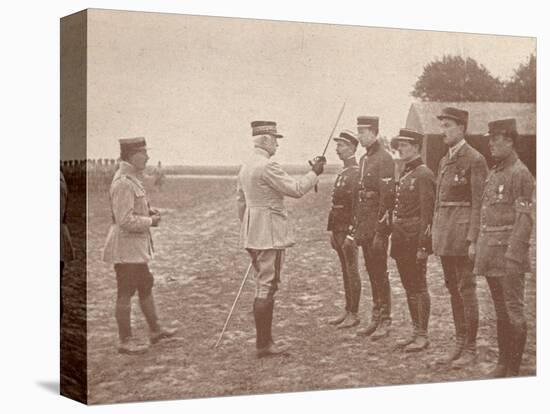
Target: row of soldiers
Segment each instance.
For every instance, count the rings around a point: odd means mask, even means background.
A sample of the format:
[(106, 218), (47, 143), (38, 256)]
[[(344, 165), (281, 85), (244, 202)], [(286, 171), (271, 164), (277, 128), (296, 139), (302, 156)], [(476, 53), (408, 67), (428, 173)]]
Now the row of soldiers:
[[(335, 182), (328, 227), (331, 232), (331, 242), (341, 261), (346, 302), (344, 312), (330, 322), (342, 328), (359, 326), (358, 310), (361, 286), (358, 264), (358, 249), (362, 250), (372, 291), (372, 310), (369, 323), (356, 333), (374, 340), (386, 339), (391, 333), (391, 291), (387, 268), (387, 251), (395, 259), (406, 294), (412, 329), (397, 342), (406, 352), (418, 352), (427, 349), (430, 298), (426, 275), (428, 256), (432, 253), (440, 257), (454, 321), (455, 340), (443, 362), (457, 368), (475, 364), (478, 323), (477, 276), (486, 276), (495, 306), (499, 359), (490, 375), (494, 377), (518, 375), (527, 332), (524, 310), (524, 273), (529, 270), (528, 249), (532, 227), (531, 200), (535, 181), (515, 152), (517, 130), (513, 118), (489, 123), (488, 139), (491, 153), (497, 162), (489, 173), (484, 157), (465, 141), (469, 113), (456, 108), (445, 108), (438, 117), (448, 152), (440, 161), (437, 178), (420, 158), (423, 134), (403, 128), (393, 142), (405, 167), (395, 178), (395, 161), (378, 139), (379, 117), (363, 116), (357, 118), (357, 133), (344, 131), (334, 138), (337, 143), (336, 152), (345, 165)], [(289, 347), (274, 340), (272, 333), (275, 298), (282, 272), (286, 249), (296, 243), (284, 201), (285, 197), (300, 198), (316, 186), (327, 162), (323, 156), (310, 160), (311, 171), (300, 177), (292, 177), (273, 159), (282, 137), (274, 121), (255, 121), (251, 124), (254, 150), (240, 169), (237, 181), (237, 205), (240, 222), (240, 245), (250, 256), (256, 285), (253, 309), (256, 332), (256, 354), (260, 358), (287, 354)], [(150, 344), (174, 336), (177, 330), (159, 323), (152, 292), (154, 278), (147, 265), (154, 255), (151, 228), (160, 226), (161, 214), (148, 203), (142, 178), (148, 159), (145, 138), (120, 139), (121, 161), (110, 188), (113, 217), (103, 252), (103, 259), (114, 266), (117, 282), (116, 318), (119, 330), (118, 352), (131, 354), (146, 352), (149, 347), (135, 343), (131, 330), (131, 298), (137, 291), (141, 309), (150, 328)], [(355, 153), (359, 144), (367, 151), (357, 163)]]
[[(90, 192), (107, 192), (111, 184), (119, 165), (120, 160), (104, 158), (97, 159), (77, 160), (67, 160), (61, 162), (61, 169), (65, 177), (67, 186), (71, 192), (83, 192), (86, 188), (86, 173), (87, 175), (87, 187)], [(151, 179), (152, 184), (160, 188), (165, 177), (160, 160), (153, 172), (152, 170)]]
[[(416, 130), (402, 129), (392, 141), (403, 167), (396, 178), (396, 162), (378, 139), (379, 118), (375, 116), (357, 117), (357, 134), (347, 129), (334, 139), (337, 143), (336, 151), (344, 167), (335, 182), (328, 222), (332, 245), (341, 262), (345, 295), (345, 310), (329, 322), (341, 328), (350, 328), (360, 324), (358, 312), (361, 288), (358, 261), (358, 249), (362, 251), (372, 291), (372, 310), (369, 322), (356, 333), (375, 341), (390, 336), (392, 320), (390, 283), (387, 268), (388, 252), (395, 261), (406, 295), (412, 328), (409, 335), (404, 335), (395, 342), (406, 352), (418, 352), (428, 348), (428, 329), (431, 304), (426, 274), (428, 256), (433, 253), (440, 258), (454, 321), (455, 340), (444, 358), (437, 362), (453, 368), (462, 368), (476, 364), (479, 314), (476, 289), (478, 276), (486, 277), (496, 311), (499, 357), (491, 377), (514, 376), (518, 375), (526, 340), (527, 328), (524, 311), (525, 272), (529, 271), (528, 248), (533, 223), (532, 202), (535, 180), (514, 151), (518, 135), (514, 118), (489, 122), (487, 137), (491, 154), (496, 162), (490, 173), (484, 157), (465, 141), (469, 113), (449, 106), (438, 117), (444, 141), (450, 151), (440, 160), (437, 176), (425, 165), (420, 155), (424, 136)], [(285, 249), (295, 244), (283, 200), (285, 196), (300, 198), (315, 186), (326, 162), (324, 156), (313, 159), (311, 172), (297, 179), (290, 177), (271, 157), (275, 154), (281, 134), (277, 133), (275, 121), (257, 121), (252, 123), (255, 150), (250, 159), (243, 164), (238, 179), (237, 198), (241, 223), (240, 243), (250, 254), (256, 278), (256, 295), (253, 308), (257, 335), (257, 353), (259, 357), (286, 354), (289, 346), (277, 345), (273, 340), (271, 331), (275, 293), (279, 282)], [(355, 152), (360, 143), (367, 151), (357, 164)]]

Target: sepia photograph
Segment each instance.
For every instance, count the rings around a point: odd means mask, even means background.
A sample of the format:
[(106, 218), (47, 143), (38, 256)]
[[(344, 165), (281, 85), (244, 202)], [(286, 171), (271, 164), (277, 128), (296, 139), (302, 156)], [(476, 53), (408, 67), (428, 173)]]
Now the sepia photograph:
[(537, 38), (482, 34), (100, 9), (86, 9), (60, 19), (60, 264), (61, 394), (88, 404), (96, 404), (296, 392), (537, 376), (536, 178), (537, 174)]

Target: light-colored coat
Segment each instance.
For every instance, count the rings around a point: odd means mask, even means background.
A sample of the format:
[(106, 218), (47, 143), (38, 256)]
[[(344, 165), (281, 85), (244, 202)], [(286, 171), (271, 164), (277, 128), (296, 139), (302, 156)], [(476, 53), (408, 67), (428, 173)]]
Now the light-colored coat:
[(292, 246), (295, 242), (293, 229), (290, 223), (284, 201), (285, 196), (299, 198), (311, 190), (318, 181), (316, 174), (312, 171), (297, 179), (293, 178), (285, 172), (277, 162), (270, 160), (267, 151), (256, 147), (253, 153), (240, 169), (237, 182), (237, 201), (239, 217), (241, 221), (240, 247), (259, 250), (282, 249)]
[(468, 243), (476, 242), (478, 237), (482, 193), (488, 170), (485, 158), (469, 144), (465, 143), (450, 159), (448, 152), (440, 161), (438, 171), (435, 210), (432, 228), (432, 241), (434, 254), (440, 256), (468, 256)]
[(110, 227), (105, 244), (103, 255), (103, 261), (110, 263), (147, 263), (153, 258), (153, 247), (150, 229), (152, 222), (149, 212), (149, 206), (144, 188), (134, 167), (129, 163), (122, 161), (113, 179), (110, 190), (111, 204), (113, 223)]

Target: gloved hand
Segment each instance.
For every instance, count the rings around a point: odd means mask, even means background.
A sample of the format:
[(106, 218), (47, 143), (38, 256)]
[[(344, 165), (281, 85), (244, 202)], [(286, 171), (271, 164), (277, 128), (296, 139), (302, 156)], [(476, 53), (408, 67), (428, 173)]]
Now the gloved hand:
[(373, 244), (373, 251), (377, 253), (383, 254), (387, 254), (388, 242), (388, 237), (382, 234), (377, 232), (374, 237)]
[(316, 175), (318, 176), (322, 173), (324, 169), (324, 165), (325, 165), (327, 161), (325, 157), (323, 156), (318, 156), (313, 159), (313, 161), (308, 161), (309, 164)]
[(343, 244), (343, 250), (346, 251), (352, 251), (358, 248), (355, 240), (349, 237), (346, 237)]
[(157, 212), (149, 216), (152, 218), (152, 222), (151, 226), (154, 227), (158, 227), (159, 223), (161, 220), (161, 216), (159, 212)]

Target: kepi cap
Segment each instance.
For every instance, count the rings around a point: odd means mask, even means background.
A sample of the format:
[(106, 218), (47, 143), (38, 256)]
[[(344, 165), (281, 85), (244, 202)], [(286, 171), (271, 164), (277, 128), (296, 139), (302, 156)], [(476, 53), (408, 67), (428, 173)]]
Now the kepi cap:
[(441, 114), (436, 117), (440, 120), (445, 119), (451, 119), (463, 125), (467, 125), (468, 121), (469, 113), (467, 111), (452, 107), (447, 107), (442, 110)]
[(372, 128), (378, 130), (379, 128), (379, 117), (373, 116), (361, 116), (357, 117), (357, 128)]
[(282, 138), (283, 135), (277, 133), (277, 129), (276, 122), (270, 121), (251, 121), (252, 132), (252, 136), (265, 135), (271, 135), (277, 138)]
[(515, 139), (517, 135), (517, 131), (516, 120), (515, 118), (508, 118), (510, 119), (505, 119), (492, 121), (488, 123), (488, 127), (489, 131), (485, 136), (489, 136), (501, 134), (504, 135), (509, 136)]
[(422, 145), (423, 141), (424, 135), (412, 129), (402, 128), (397, 136), (392, 139), (392, 144), (396, 145), (400, 141), (405, 141), (414, 144)]
[(353, 145), (357, 147), (359, 142), (355, 134), (351, 131), (347, 130), (343, 130), (339, 135), (339, 136), (333, 138), (334, 141), (341, 141), (346, 142)]
[(119, 139), (120, 149), (121, 152), (128, 152), (140, 150), (145, 149), (149, 149), (146, 144), (146, 141), (144, 137), (136, 137), (132, 138), (123, 138)]

